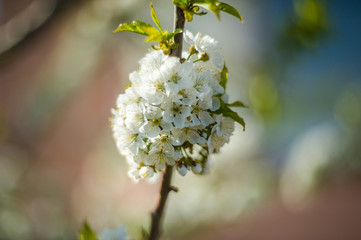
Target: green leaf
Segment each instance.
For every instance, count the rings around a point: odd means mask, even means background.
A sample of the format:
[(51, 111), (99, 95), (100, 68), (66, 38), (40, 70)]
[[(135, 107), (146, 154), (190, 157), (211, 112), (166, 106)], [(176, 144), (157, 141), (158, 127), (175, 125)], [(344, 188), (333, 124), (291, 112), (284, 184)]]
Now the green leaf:
[(161, 32), (149, 24), (139, 21), (136, 20), (131, 23), (123, 23), (119, 25), (117, 29), (112, 32), (128, 31), (133, 32), (147, 36), (149, 36), (157, 33), (159, 32)]
[(229, 14), (232, 15), (237, 18), (243, 23), (242, 17), (241, 16), (239, 12), (232, 6), (228, 4), (221, 2), (220, 2), (218, 6), (219, 6), (219, 10), (220, 10)]
[(150, 2), (151, 11), (151, 15), (154, 22), (161, 32), (163, 32), (162, 28), (157, 15), (154, 9), (153, 5), (152, 0)]
[(247, 106), (243, 103), (240, 101), (236, 101), (234, 102), (226, 105), (229, 107), (241, 107), (248, 108), (248, 106)]
[(163, 33), (159, 31), (159, 32), (152, 34), (147, 38), (145, 42), (161, 42), (163, 39)]
[(184, 10), (187, 6), (188, 2), (187, 0), (172, 0), (173, 4), (178, 7)]
[(178, 29), (180, 28), (176, 29), (174, 32), (168, 33), (169, 32), (164, 32), (163, 36), (163, 40), (169, 40), (175, 36), (177, 34), (182, 32), (182, 29)]
[(216, 16), (219, 21), (220, 19), (220, 13), (219, 15), (220, 10), (219, 6), (220, 2), (216, 0), (195, 0), (194, 3), (194, 5), (201, 7), (213, 12)]
[(87, 222), (84, 222), (83, 226), (80, 232), (79, 239), (80, 240), (98, 240), (98, 239), (96, 235)]
[(223, 116), (229, 117), (243, 126), (243, 131), (245, 131), (245, 124), (244, 119), (239, 116), (238, 114), (227, 107), (225, 113), (224, 111)]
[(226, 64), (224, 64), (224, 66), (222, 70), (220, 71), (221, 77), (220, 83), (219, 83), (224, 89), (225, 91), (226, 89), (226, 87), (228, 79), (228, 67), (227, 69)]
[(185, 19), (189, 22), (191, 22), (193, 19), (193, 13), (190, 11), (183, 11), (184, 13)]

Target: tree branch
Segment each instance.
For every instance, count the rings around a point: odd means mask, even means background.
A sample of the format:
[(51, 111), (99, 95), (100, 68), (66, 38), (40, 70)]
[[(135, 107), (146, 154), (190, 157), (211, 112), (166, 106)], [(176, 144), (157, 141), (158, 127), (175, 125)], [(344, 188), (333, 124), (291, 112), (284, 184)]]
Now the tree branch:
[[(156, 208), (151, 215), (151, 227), (150, 234), (148, 240), (158, 240), (160, 236), (161, 232), (162, 220), (163, 213), (167, 198), (170, 191), (177, 191), (178, 189), (172, 186), (171, 187), (171, 182), (173, 167), (167, 165), (163, 176), (159, 197)], [(183, 11), (179, 7), (175, 7), (174, 22), (174, 30), (178, 28), (184, 30), (185, 20)], [(170, 55), (176, 57), (181, 58), (182, 51), (183, 33), (178, 33), (174, 38), (174, 42), (179, 45), (177, 48), (173, 49)]]
[[(178, 7), (174, 7), (174, 30), (178, 28), (184, 30), (185, 20), (183, 11), (179, 8)], [(175, 34), (174, 40), (175, 44), (178, 44), (178, 47), (172, 50), (171, 54), (169, 55), (174, 56), (181, 58), (183, 41), (183, 34), (182, 32), (176, 35)]]

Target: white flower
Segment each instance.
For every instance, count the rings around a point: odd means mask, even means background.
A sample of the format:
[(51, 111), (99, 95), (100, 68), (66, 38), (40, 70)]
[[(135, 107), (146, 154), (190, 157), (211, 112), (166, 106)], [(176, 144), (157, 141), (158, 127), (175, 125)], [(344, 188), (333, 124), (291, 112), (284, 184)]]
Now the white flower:
[(182, 145), (185, 141), (187, 141), (192, 144), (196, 144), (200, 142), (201, 137), (197, 131), (197, 130), (191, 127), (186, 127), (182, 129), (176, 128), (175, 127), (172, 131), (172, 138), (171, 140), (173, 145), (178, 146)]
[(126, 107), (126, 116), (124, 124), (125, 122), (126, 127), (132, 131), (137, 132), (139, 132), (139, 128), (143, 125), (145, 124), (144, 107), (144, 105), (142, 104), (131, 104)]
[(140, 131), (146, 135), (144, 136), (150, 137), (148, 138), (153, 138), (159, 135), (159, 133), (163, 130), (170, 131), (173, 127), (174, 126), (170, 123), (165, 122), (162, 117), (162, 111), (159, 107), (149, 106), (146, 111), (145, 115), (147, 119), (147, 120), (146, 124), (141, 127)]
[(117, 99), (116, 102), (117, 109), (118, 108), (123, 108), (130, 104), (134, 103), (138, 103), (141, 101), (141, 97), (140, 96), (136, 91), (134, 87), (131, 86), (126, 89), (124, 94), (120, 94)]
[(123, 225), (119, 227), (114, 229), (106, 229), (102, 231), (99, 235), (99, 240), (129, 240), (126, 227)]
[(188, 88), (186, 89), (180, 89), (176, 95), (173, 95), (175, 96), (170, 95), (173, 99), (173, 101), (184, 105), (191, 105), (195, 103), (197, 99), (196, 100), (197, 94), (197, 93), (196, 89), (192, 88)]
[(194, 85), (193, 86), (196, 90), (198, 92), (197, 96), (200, 98), (202, 98), (212, 92), (212, 88), (209, 86), (209, 82), (212, 77), (212, 75), (210, 72), (206, 71), (202, 71), (199, 69), (195, 69), (197, 68), (193, 69), (192, 76)]
[(171, 143), (169, 138), (165, 131), (165, 134), (155, 139), (153, 143), (151, 144), (149, 154), (160, 152), (164, 153), (166, 156), (170, 157), (174, 157), (175, 155), (175, 151), (173, 146)]
[(138, 182), (140, 178), (139, 171), (136, 167), (130, 167), (128, 171), (128, 175), (132, 180), (132, 181), (137, 183)]
[(167, 164), (173, 166), (175, 163), (175, 159), (171, 157), (169, 157), (163, 152), (162, 151), (158, 152), (150, 153), (148, 158), (149, 162), (151, 162), (158, 170), (162, 170), (165, 166)]
[(139, 61), (139, 66), (140, 64), (139, 71), (140, 73), (145, 74), (149, 72), (152, 72), (156, 70), (160, 69), (160, 68), (164, 62), (168, 59), (168, 55), (164, 55), (162, 51), (158, 51), (152, 50), (143, 58)]
[(212, 106), (212, 102), (211, 98), (206, 98), (203, 100), (199, 100), (196, 104), (192, 106), (191, 115), (191, 121), (193, 125), (198, 125), (202, 124), (205, 128), (207, 126), (213, 122), (213, 119), (211, 115), (207, 110), (211, 108)]
[(142, 164), (142, 163), (147, 165), (148, 159), (147, 161), (148, 155), (148, 153), (143, 150), (139, 150), (137, 155), (128, 154), (127, 156), (127, 160), (133, 162), (131, 163), (141, 164)]
[(129, 152), (134, 155), (137, 155), (139, 149), (144, 149), (146, 146), (142, 135), (135, 132), (133, 132), (128, 129), (124, 127), (113, 127), (114, 134), (113, 132), (113, 134), (118, 148), (121, 153)]
[(189, 44), (195, 47), (198, 52), (198, 58), (199, 56), (200, 58), (203, 53), (207, 53), (211, 63), (213, 64), (213, 66), (220, 70), (222, 69), (224, 65), (224, 61), (222, 56), (220, 53), (219, 45), (217, 41), (207, 35), (202, 35), (201, 33), (197, 33), (195, 37), (191, 32), (190, 32), (186, 30), (184, 36), (185, 41)]
[(149, 103), (155, 105), (157, 105), (163, 102), (165, 95), (165, 81), (158, 72), (151, 73), (145, 74), (141, 74), (137, 72), (132, 72), (129, 77), (132, 83), (137, 93)]
[(218, 136), (220, 136), (224, 134), (232, 134), (235, 128), (235, 124), (234, 120), (228, 117), (223, 117), (222, 114), (221, 114), (216, 117), (216, 124), (213, 126), (212, 131), (212, 132), (216, 132)]
[(141, 178), (146, 179), (153, 177), (154, 173), (154, 172), (153, 168), (146, 166), (142, 167), (139, 171), (139, 174)]
[(165, 86), (166, 92), (168, 96), (172, 93), (178, 92), (181, 89), (185, 89), (191, 87), (193, 83), (192, 81), (191, 74), (193, 66), (194, 65), (190, 62), (180, 63), (178, 58), (169, 58), (169, 61), (165, 62), (165, 63), (162, 67), (159, 72), (161, 77), (165, 83)]
[(172, 99), (168, 99), (161, 105), (164, 110), (163, 118), (165, 122), (172, 123), (174, 123), (175, 126), (179, 128), (183, 128), (188, 116), (190, 116), (190, 107), (181, 104), (173, 101)]

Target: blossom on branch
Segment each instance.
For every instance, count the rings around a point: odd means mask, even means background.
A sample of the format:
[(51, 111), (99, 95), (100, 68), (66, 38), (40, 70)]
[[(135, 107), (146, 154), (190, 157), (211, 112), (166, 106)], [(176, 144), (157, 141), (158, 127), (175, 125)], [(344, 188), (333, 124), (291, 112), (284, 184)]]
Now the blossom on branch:
[(178, 58), (166, 55), (162, 51), (152, 50), (143, 58), (139, 62), (139, 69), (129, 75), (131, 85), (117, 99), (116, 108), (112, 110), (113, 115), (111, 119), (114, 138), (120, 153), (126, 157), (129, 164), (129, 170), (128, 174), (134, 181), (151, 178), (164, 169), (166, 165), (175, 166), (180, 174), (184, 176), (190, 170), (197, 174), (205, 173), (209, 155), (220, 150), (223, 145), (228, 142), (234, 130), (234, 123), (238, 115), (228, 108), (228, 96), (225, 92), (225, 84), (227, 80), (227, 70), (217, 42), (212, 38), (199, 33), (195, 36), (187, 31), (184, 38), (191, 46), (191, 51), (188, 55), (187, 60), (182, 61)]

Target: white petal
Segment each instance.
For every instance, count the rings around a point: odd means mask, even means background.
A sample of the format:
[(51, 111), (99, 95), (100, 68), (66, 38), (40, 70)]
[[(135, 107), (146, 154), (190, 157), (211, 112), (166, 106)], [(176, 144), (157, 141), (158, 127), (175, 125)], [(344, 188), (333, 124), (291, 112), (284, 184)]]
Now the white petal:
[(172, 130), (173, 126), (171, 123), (168, 123), (164, 121), (161, 121), (160, 126), (161, 126), (163, 130), (170, 131)]
[(215, 111), (219, 109), (220, 107), (220, 100), (217, 98), (212, 98), (212, 104), (211, 111)]
[(205, 127), (212, 123), (213, 121), (213, 119), (209, 113), (210, 112), (203, 111), (199, 112), (199, 115), (198, 115), (201, 122)]
[(163, 152), (164, 152), (166, 156), (171, 157), (175, 156), (174, 155), (174, 147), (167, 141), (166, 143), (165, 141), (163, 148)]
[(181, 114), (177, 114), (174, 118), (174, 125), (179, 128), (183, 128), (185, 123), (185, 119), (183, 118)]
[(197, 144), (200, 138), (199, 134), (194, 130), (192, 129), (188, 129), (187, 134), (187, 141), (191, 143), (192, 144)]
[(185, 142), (186, 138), (186, 134), (181, 130), (177, 128), (173, 128), (172, 133), (171, 143), (175, 146), (180, 146)]

